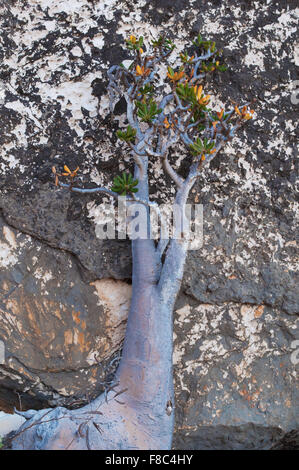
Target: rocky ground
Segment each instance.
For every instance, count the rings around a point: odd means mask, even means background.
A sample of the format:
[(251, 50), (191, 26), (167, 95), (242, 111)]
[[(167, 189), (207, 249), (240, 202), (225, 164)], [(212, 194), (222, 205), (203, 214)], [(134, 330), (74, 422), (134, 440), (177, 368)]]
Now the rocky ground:
[[(51, 178), (51, 166), (80, 166), (80, 184), (108, 184), (112, 174), (131, 166), (114, 132), (124, 121), (124, 104), (117, 104), (115, 121), (111, 120), (108, 107), (106, 69), (128, 58), (120, 43), (130, 32), (150, 38), (166, 31), (182, 51), (198, 32), (221, 45), (229, 70), (205, 84), (205, 91), (215, 95), (219, 108), (230, 98), (238, 102), (256, 98), (256, 117), (204, 172), (194, 191), (193, 198), (204, 205), (204, 243), (202, 249), (189, 253), (182, 289), (175, 310), (174, 360), (177, 405), (174, 449), (247, 449), (294, 448), (298, 443), (296, 371), (298, 340), (298, 296), (296, 228), (298, 213), (296, 195), (297, 153), (296, 145), (298, 98), (295, 93), (298, 59), (296, 40), (298, 13), (295, 1), (264, 1), (106, 0), (102, 1), (82, 0), (8, 0), (0, 4), (0, 210), (0, 338), (6, 354), (0, 365), (0, 409), (11, 410), (14, 405), (26, 408), (61, 404), (76, 407), (97, 395), (111, 378), (119, 356), (130, 298), (131, 259), (129, 241), (98, 240), (93, 217), (101, 197), (82, 197), (54, 188)], [(163, 186), (159, 167), (154, 164), (151, 170), (153, 196), (168, 201), (174, 192), (170, 182)], [(157, 189), (165, 187), (165, 198)]]

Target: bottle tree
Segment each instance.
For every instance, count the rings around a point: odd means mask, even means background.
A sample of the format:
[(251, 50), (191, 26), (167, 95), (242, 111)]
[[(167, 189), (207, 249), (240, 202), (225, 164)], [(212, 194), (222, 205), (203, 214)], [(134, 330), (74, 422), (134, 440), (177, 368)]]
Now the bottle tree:
[[(116, 102), (123, 96), (126, 102), (127, 127), (117, 131), (117, 137), (123, 142), (125, 151), (129, 153), (134, 164), (134, 175), (126, 173), (115, 177), (111, 188), (84, 188), (74, 184), (78, 169), (71, 171), (66, 165), (60, 174), (53, 168), (56, 186), (83, 194), (102, 193), (116, 198), (120, 196), (130, 204), (139, 203), (145, 214), (143, 220), (147, 225), (146, 236), (137, 234), (132, 239), (132, 297), (122, 355), (115, 377), (114, 385), (88, 405), (76, 410), (69, 410), (63, 407), (22, 413), (28, 419), (11, 442), (14, 449), (171, 449), (174, 421), (174, 403), (172, 353), (173, 333), (172, 329), (174, 304), (181, 285), (188, 246), (188, 237), (184, 235), (184, 223), (178, 237), (169, 238), (161, 236), (159, 240), (151, 238), (150, 209), (152, 205), (159, 211), (158, 205), (149, 199), (149, 163), (159, 161), (165, 177), (170, 178), (176, 189), (173, 203), (180, 211), (183, 221), (190, 192), (202, 171), (234, 136), (240, 127), (253, 117), (249, 102), (239, 107), (235, 102), (227, 109), (214, 110), (210, 106), (210, 96), (204, 93), (203, 84), (212, 74), (225, 71), (225, 66), (214, 42), (203, 40), (200, 34), (186, 52), (181, 52), (174, 63), (175, 45), (163, 35), (145, 47), (142, 37), (131, 36), (124, 41), (132, 61), (127, 68), (122, 64), (113, 66), (108, 70), (110, 103), (112, 113)], [(170, 149), (184, 159), (188, 170), (184, 177), (169, 154)]]

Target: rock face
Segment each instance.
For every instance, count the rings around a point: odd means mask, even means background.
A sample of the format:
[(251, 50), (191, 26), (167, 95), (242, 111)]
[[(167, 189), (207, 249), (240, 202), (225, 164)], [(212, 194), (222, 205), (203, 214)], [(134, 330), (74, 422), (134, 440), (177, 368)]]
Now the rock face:
[(0, 438), (4, 437), (5, 436), (9, 433), (16, 430), (25, 422), (25, 418), (22, 417), (17, 415), (7, 414), (1, 411), (0, 412)]
[(296, 332), (293, 320), (286, 314), (263, 305), (257, 306), (232, 302), (225, 302), (220, 306), (201, 304), (179, 308), (176, 313), (177, 322), (174, 359), (176, 367), (178, 414), (179, 425), (176, 435), (175, 447), (192, 449), (196, 448), (259, 449), (269, 448), (283, 434), (282, 430), (290, 431), (296, 428), (298, 419), (295, 403), (298, 398), (296, 391), (296, 372), (290, 356), (290, 345)]
[(103, 381), (111, 371), (108, 366), (114, 355), (119, 349), (123, 340), (130, 299), (131, 288), (126, 282), (112, 279), (99, 280), (89, 285), (82, 281), (74, 256), (59, 250), (48, 247), (30, 236), (14, 230), (0, 220), (1, 269), (0, 274), (1, 301), (0, 308), (0, 336), (5, 348), (5, 360), (1, 366), (1, 376), (2, 400), (7, 400), (7, 404), (20, 404), (27, 407), (33, 404), (37, 406), (46, 400), (51, 404), (61, 403), (71, 405), (89, 399), (103, 389)]
[[(257, 117), (205, 171), (194, 192), (194, 199), (204, 207), (204, 244), (202, 249), (189, 254), (182, 289), (175, 311), (175, 373), (177, 404), (174, 448), (205, 449), (246, 449), (296, 446), (298, 422), (295, 415), (298, 324), (298, 280), (296, 276), (296, 144), (298, 96), (294, 90), (299, 55), (294, 43), (297, 29), (295, 2), (271, 1), (262, 3), (247, 1), (146, 1), (30, 0), (25, 4), (18, 0), (9, 0), (0, 6), (1, 56), (0, 79), (0, 206), (2, 213), (0, 229), (0, 339), (5, 348), (5, 358), (0, 363), (0, 408), (10, 410), (21, 403), (23, 408), (63, 405), (78, 406), (100, 392), (113, 372), (122, 342), (130, 296), (131, 257), (129, 243), (121, 240), (98, 240), (92, 215), (101, 196), (80, 197), (54, 188), (51, 182), (51, 166), (80, 167), (80, 184), (109, 183), (112, 175), (131, 164), (113, 133), (124, 120), (125, 109), (121, 101), (116, 108), (116, 120), (112, 121), (108, 111), (106, 70), (109, 66), (129, 58), (120, 45), (124, 34), (134, 33), (150, 37), (166, 30), (182, 51), (198, 31), (221, 45), (229, 70), (205, 85), (205, 90), (215, 95), (220, 107), (230, 98), (238, 102), (256, 98)], [(161, 198), (158, 166), (153, 164), (152, 175), (157, 177), (157, 187), (153, 186), (153, 197)], [(167, 180), (166, 193), (171, 196), (173, 188)]]

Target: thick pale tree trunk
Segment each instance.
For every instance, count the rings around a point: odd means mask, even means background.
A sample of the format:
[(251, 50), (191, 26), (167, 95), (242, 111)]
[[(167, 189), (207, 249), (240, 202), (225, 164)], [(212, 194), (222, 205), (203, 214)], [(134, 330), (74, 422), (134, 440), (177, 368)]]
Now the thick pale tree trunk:
[[(187, 242), (183, 240), (171, 240), (166, 255), (164, 265), (153, 240), (138, 238), (132, 241), (133, 268), (132, 289), (132, 297), (121, 361), (115, 377), (115, 387), (106, 394), (100, 396), (90, 404), (78, 410), (68, 410), (61, 407), (51, 410), (31, 411), (23, 413), (28, 419), (11, 442), (13, 449), (154, 449), (171, 449), (174, 420), (174, 407), (172, 361), (172, 326), (173, 322), (172, 315), (175, 300), (181, 284), (187, 248)], [(147, 170), (145, 166), (142, 175), (136, 167), (136, 175), (139, 180), (138, 198), (148, 202)], [(179, 197), (186, 198), (185, 192), (180, 192)]]
[(42, 410), (33, 414), (32, 418), (26, 422), (12, 442), (13, 449), (171, 449), (174, 419), (174, 408), (172, 366), (172, 315), (174, 299), (170, 300), (159, 284), (157, 274), (158, 265), (154, 270), (154, 261), (146, 263), (146, 255), (150, 256), (151, 250), (147, 251), (144, 245), (147, 241), (137, 239), (133, 244), (133, 249), (143, 257), (144, 265), (140, 265), (141, 272), (133, 279), (133, 293), (122, 357), (115, 379), (116, 387), (105, 396), (101, 395), (90, 404), (78, 410), (69, 410), (60, 407), (53, 410)]

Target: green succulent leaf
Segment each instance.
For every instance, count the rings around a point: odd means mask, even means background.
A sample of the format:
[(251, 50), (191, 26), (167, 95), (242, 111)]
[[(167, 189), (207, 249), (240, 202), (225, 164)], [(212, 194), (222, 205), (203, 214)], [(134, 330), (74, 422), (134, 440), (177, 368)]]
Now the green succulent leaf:
[(143, 36), (141, 36), (137, 39), (136, 37), (132, 35), (129, 39), (126, 40), (126, 45), (129, 50), (133, 50), (138, 51), (143, 45)]
[(180, 99), (194, 106), (198, 106), (199, 104), (196, 98), (196, 95), (193, 87), (191, 87), (187, 84), (183, 84), (179, 83), (176, 89), (176, 92)]
[(217, 67), (217, 70), (221, 71), (219, 72), (224, 72), (226, 71), (228, 67), (224, 64), (220, 65)]
[(116, 133), (117, 137), (121, 140), (128, 142), (134, 142), (136, 135), (136, 129), (132, 128), (129, 124), (125, 131), (118, 130)]
[(182, 62), (185, 64), (191, 64), (192, 62), (192, 58), (193, 60), (194, 56), (189, 57), (188, 53), (185, 51), (184, 51), (180, 53), (180, 57)]
[(163, 48), (169, 51), (171, 51), (176, 47), (174, 43), (170, 40), (161, 35), (158, 39), (151, 41), (153, 48)]
[(215, 52), (216, 48), (216, 43), (212, 41), (208, 40), (204, 40), (200, 34), (199, 34), (196, 40), (192, 41), (193, 45), (200, 48), (200, 49), (204, 49), (206, 51), (210, 50), (211, 52)]
[(159, 38), (155, 40), (152, 40), (151, 43), (154, 48), (156, 48), (162, 46), (164, 38), (163, 36), (159, 36)]
[(212, 150), (215, 145), (215, 141), (209, 141), (206, 137), (202, 139), (198, 137), (191, 145), (190, 143), (190, 150), (193, 156), (197, 156), (204, 153), (208, 153)]
[(175, 45), (171, 40), (167, 39), (165, 39), (164, 44), (165, 49), (169, 50), (173, 50), (176, 46)]
[(169, 66), (168, 65), (167, 69), (170, 76), (173, 77), (174, 73), (174, 70)]
[(138, 192), (138, 188), (135, 187), (138, 185), (138, 179), (134, 180), (133, 176), (129, 173), (128, 174), (124, 172), (123, 171), (122, 175), (119, 175), (113, 178), (113, 185), (111, 189), (113, 191), (121, 195), (121, 196), (125, 196), (127, 194), (134, 193)]
[(154, 87), (153, 86), (149, 84), (145, 84), (143, 87), (139, 88), (138, 92), (139, 92), (141, 96), (145, 96), (146, 95), (150, 96), (152, 95), (154, 91)]
[(141, 121), (144, 122), (149, 123), (153, 121), (156, 117), (156, 116), (162, 112), (162, 109), (158, 108), (157, 103), (151, 98), (147, 101), (149, 102), (143, 101), (135, 101), (135, 103), (137, 110), (137, 114)]

